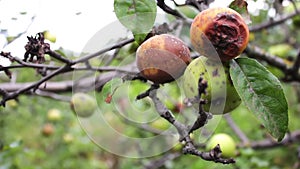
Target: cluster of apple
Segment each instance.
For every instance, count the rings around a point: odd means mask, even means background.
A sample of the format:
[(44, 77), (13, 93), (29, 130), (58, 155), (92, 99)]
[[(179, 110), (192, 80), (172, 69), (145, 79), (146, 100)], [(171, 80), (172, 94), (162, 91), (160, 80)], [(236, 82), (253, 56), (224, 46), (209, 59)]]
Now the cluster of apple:
[[(94, 98), (87, 94), (78, 92), (79, 93), (74, 93), (71, 98), (70, 103), (71, 108), (73, 111), (78, 117), (87, 118), (93, 115), (97, 108), (97, 104)], [(48, 122), (43, 125), (41, 132), (44, 136), (52, 136), (55, 131), (55, 127), (52, 122), (57, 122), (61, 120), (62, 117), (61, 112), (59, 109), (54, 108), (47, 111), (47, 118)], [(72, 134), (66, 133), (63, 137), (64, 143), (68, 143), (72, 142), (73, 138)]]
[[(209, 111), (214, 114), (223, 114), (231, 111), (240, 105), (241, 100), (232, 83), (229, 74), (229, 61), (239, 56), (247, 46), (249, 38), (249, 30), (241, 15), (235, 11), (229, 8), (209, 8), (197, 14), (192, 23), (190, 29), (190, 39), (193, 47), (201, 56), (195, 59), (191, 59), (189, 47), (180, 39), (170, 34), (164, 34), (153, 36), (141, 44), (137, 50), (136, 55), (137, 66), (142, 76), (156, 84), (168, 83), (177, 79), (183, 75), (183, 87), (187, 98), (195, 98), (198, 94), (198, 81), (200, 77), (207, 82), (206, 92), (201, 95), (201, 98), (206, 99), (208, 103), (204, 105), (204, 110)], [(226, 142), (230, 142), (229, 148), (224, 148), (223, 156), (232, 156), (231, 152), (228, 153), (226, 149), (235, 150), (235, 145), (231, 137), (225, 134), (213, 136), (207, 147), (212, 148), (211, 145), (216, 146), (217, 143), (222, 144), (221, 142), (213, 141), (222, 139)], [(221, 145), (222, 149), (226, 146)]]
[[(51, 109), (49, 109), (47, 113), (47, 122), (42, 126), (41, 133), (44, 135), (42, 136), (48, 137), (52, 136), (55, 132), (56, 128), (55, 123), (61, 121), (62, 119), (62, 113), (59, 109), (53, 108)], [(70, 143), (72, 142), (74, 138), (72, 134), (70, 133), (65, 133), (62, 138), (65, 144), (66, 143)]]
[[(213, 114), (221, 114), (229, 112), (238, 106), (241, 102), (240, 98), (231, 82), (228, 71), (229, 67), (228, 61), (240, 55), (247, 46), (249, 37), (249, 31), (247, 26), (240, 14), (229, 8), (210, 8), (201, 12), (195, 17), (190, 29), (190, 38), (194, 49), (202, 55), (194, 60), (191, 59), (189, 47), (183, 41), (173, 35), (165, 34), (157, 35), (150, 38), (140, 45), (136, 53), (137, 61), (137, 66), (143, 76), (154, 83), (161, 84), (170, 82), (180, 77), (184, 74), (183, 79), (184, 90), (187, 97), (191, 98), (197, 96), (198, 80), (200, 76), (209, 83), (206, 92), (202, 97), (209, 102), (203, 107), (207, 112), (210, 107), (226, 106), (223, 108), (214, 108)], [(220, 112), (221, 109), (225, 111)]]

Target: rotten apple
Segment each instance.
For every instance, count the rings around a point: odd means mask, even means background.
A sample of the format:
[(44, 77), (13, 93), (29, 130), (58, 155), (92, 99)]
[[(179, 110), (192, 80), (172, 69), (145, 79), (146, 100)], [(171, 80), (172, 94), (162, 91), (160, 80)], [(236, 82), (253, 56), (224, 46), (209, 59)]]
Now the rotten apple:
[(185, 44), (182, 40), (172, 35), (166, 34), (162, 34), (160, 35), (156, 35), (148, 39), (139, 46), (136, 53), (136, 58), (137, 66), (140, 71), (142, 76), (147, 79), (157, 84), (161, 84), (165, 83), (170, 82), (178, 78), (183, 74), (185, 69), (190, 62), (191, 61), (190, 52), (189, 48)]
[(209, 8), (199, 13), (194, 19), (191, 25), (190, 34), (191, 42), (195, 50), (206, 57), (216, 60), (227, 61), (232, 59), (240, 55), (246, 47), (248, 43), (249, 39), (249, 30), (247, 25), (241, 15), (235, 11), (229, 8), (219, 7), (217, 8)]

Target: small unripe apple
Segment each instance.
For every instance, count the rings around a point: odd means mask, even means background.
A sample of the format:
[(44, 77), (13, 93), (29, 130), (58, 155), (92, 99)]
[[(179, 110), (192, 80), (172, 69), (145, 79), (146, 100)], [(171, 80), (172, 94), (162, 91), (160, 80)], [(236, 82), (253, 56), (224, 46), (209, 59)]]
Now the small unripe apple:
[(18, 106), (18, 102), (15, 100), (9, 100), (6, 102), (8, 106), (12, 108), (16, 108)]
[(139, 46), (136, 53), (136, 58), (137, 66), (142, 76), (151, 81), (155, 83), (160, 84), (170, 82), (180, 77), (191, 60), (189, 48), (185, 44), (182, 40), (172, 35), (164, 34), (156, 35), (148, 39)]
[(181, 151), (184, 146), (184, 143), (179, 142), (175, 145), (174, 146), (173, 148), (172, 146), (172, 150), (175, 151)]
[(69, 143), (71, 143), (74, 139), (73, 135), (69, 133), (67, 133), (63, 135), (63, 141), (68, 144)]
[(56, 41), (56, 36), (51, 32), (47, 30), (43, 32), (44, 36), (44, 38), (48, 40), (53, 43), (57, 42)]
[[(183, 87), (185, 94), (187, 98), (193, 98), (198, 96), (198, 81), (200, 77), (204, 79), (202, 80), (207, 82), (206, 94), (202, 93), (201, 98), (207, 100), (207, 104), (204, 104), (203, 107), (205, 111), (208, 111), (214, 114), (221, 114), (230, 112), (241, 104), (241, 100), (234, 87), (228, 72), (229, 66), (224, 66), (221, 62), (217, 62), (209, 59), (205, 57), (200, 56), (200, 57), (193, 60), (186, 69), (183, 78)], [(198, 104), (196, 103), (193, 105), (198, 109)]]
[(211, 150), (218, 144), (220, 145), (220, 148), (222, 152), (222, 156), (227, 158), (236, 156), (236, 144), (232, 137), (227, 134), (223, 133), (220, 133), (213, 135), (208, 141), (206, 145), (206, 150), (210, 151)]
[(47, 119), (50, 121), (59, 121), (61, 118), (61, 114), (60, 110), (56, 109), (50, 109), (49, 111), (48, 109), (47, 115)]
[(92, 115), (95, 111), (97, 107), (97, 102), (96, 104), (95, 98), (92, 97), (87, 94), (83, 93), (76, 93), (72, 96), (71, 101), (71, 107), (74, 112), (80, 117), (88, 117)]
[(168, 121), (163, 118), (158, 118), (158, 119), (150, 123), (150, 126), (156, 129), (164, 131), (165, 130), (169, 129), (171, 126), (171, 125)]
[(53, 134), (54, 132), (54, 126), (50, 123), (48, 123), (44, 125), (42, 129), (42, 134), (45, 136), (49, 136)]
[(282, 43), (283, 44), (279, 44), (271, 46), (268, 48), (268, 52), (273, 55), (275, 55), (285, 59), (291, 56), (293, 49), (293, 47), (291, 45)]
[(249, 39), (249, 31), (248, 27), (240, 14), (229, 8), (220, 7), (216, 8), (209, 8), (199, 13), (194, 19), (191, 26), (190, 30), (190, 34), (191, 42), (196, 51), (202, 55), (209, 58), (216, 60), (220, 58), (221, 61), (227, 61), (232, 59), (240, 55), (246, 47), (248, 43)]

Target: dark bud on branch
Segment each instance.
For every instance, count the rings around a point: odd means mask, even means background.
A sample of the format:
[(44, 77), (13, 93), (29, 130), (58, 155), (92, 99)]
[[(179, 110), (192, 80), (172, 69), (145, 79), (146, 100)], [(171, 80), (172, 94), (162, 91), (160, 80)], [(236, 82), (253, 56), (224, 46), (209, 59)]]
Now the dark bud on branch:
[(44, 54), (50, 51), (50, 46), (49, 44), (44, 42), (44, 37), (43, 33), (39, 32), (41, 33), (37, 33), (35, 37), (30, 36), (27, 37), (28, 41), (26, 45), (25, 44), (25, 49), (26, 51), (24, 55), (24, 61), (26, 62), (28, 61), (34, 63), (38, 63), (40, 64), (45, 62)]

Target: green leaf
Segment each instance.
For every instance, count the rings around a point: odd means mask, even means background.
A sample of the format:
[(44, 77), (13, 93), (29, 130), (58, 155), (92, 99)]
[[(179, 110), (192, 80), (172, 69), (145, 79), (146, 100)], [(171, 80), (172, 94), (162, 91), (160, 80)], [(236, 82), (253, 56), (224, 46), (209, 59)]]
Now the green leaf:
[(157, 9), (156, 2), (155, 0), (114, 0), (114, 10), (116, 15), (118, 19), (125, 27), (131, 31), (136, 39), (135, 40), (139, 43), (143, 41), (153, 26), (156, 18)]
[(231, 78), (236, 89), (241, 98), (250, 111), (256, 115), (256, 116), (271, 134), (272, 136), (276, 138), (280, 141), (282, 140), (288, 128), (288, 107), (287, 103), (283, 89), (279, 80), (263, 66), (260, 63), (253, 59), (245, 58), (240, 58), (231, 61), (230, 66), (230, 72)]

